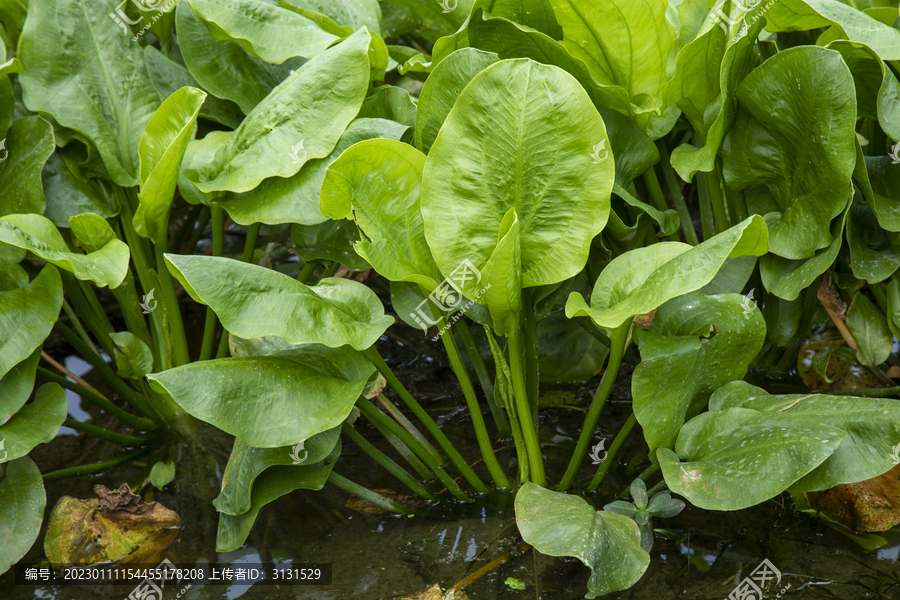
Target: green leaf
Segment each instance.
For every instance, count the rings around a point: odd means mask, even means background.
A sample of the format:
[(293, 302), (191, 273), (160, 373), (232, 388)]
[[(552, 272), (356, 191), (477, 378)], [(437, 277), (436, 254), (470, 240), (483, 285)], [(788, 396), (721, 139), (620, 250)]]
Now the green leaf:
[(765, 216), (770, 229), (770, 252), (788, 259), (812, 258), (818, 250), (828, 247), (832, 241), (827, 225), (844, 210), (852, 196), (851, 179), (855, 163), (855, 136), (856, 104), (852, 75), (838, 52), (812, 46), (802, 46), (780, 52), (748, 75), (736, 92), (740, 104), (734, 124), (725, 141), (723, 152), (725, 180), (729, 187), (738, 190), (758, 185), (765, 186), (764, 202), (755, 208), (748, 198), (748, 209)]
[(111, 208), (104, 197), (97, 188), (76, 176), (69, 168), (59, 154), (55, 153), (51, 155), (44, 167), (42, 174), (42, 184), (46, 200), (46, 206), (43, 214), (59, 228), (68, 228), (70, 217), (86, 213), (92, 213), (104, 218), (114, 217), (118, 211)]
[(846, 210), (842, 218), (836, 220), (831, 224), (832, 236), (831, 246), (816, 253), (815, 257), (805, 260), (792, 260), (772, 254), (765, 255), (760, 260), (760, 273), (763, 284), (768, 292), (782, 299), (791, 301), (797, 299), (802, 291), (815, 281), (817, 277), (823, 273), (834, 264), (842, 244), (842, 233), (850, 210)]
[(29, 251), (44, 260), (74, 274), (78, 279), (94, 281), (100, 287), (109, 286), (114, 289), (121, 284), (128, 271), (129, 249), (125, 243), (114, 238), (101, 248), (86, 255), (70, 251), (60, 233), (52, 223), (43, 216), (32, 214), (7, 215), (0, 220), (0, 241)]
[[(155, 47), (147, 46), (144, 51), (148, 72), (158, 93), (160, 101), (164, 101), (178, 90), (184, 87), (201, 88), (200, 84), (190, 73), (185, 66), (169, 58)], [(238, 127), (243, 118), (240, 108), (233, 102), (216, 97), (208, 94), (200, 109), (200, 116), (226, 126), (233, 129)]]
[(396, 86), (384, 86), (377, 89), (375, 93), (365, 99), (356, 120), (368, 118), (386, 119), (410, 127), (415, 127), (417, 118), (417, 105), (407, 90)]
[(738, 256), (761, 256), (767, 252), (767, 229), (762, 218), (755, 215), (694, 247), (678, 242), (664, 242), (630, 251), (612, 260), (601, 273), (594, 286), (589, 307), (581, 295), (577, 293), (570, 295), (566, 305), (567, 317), (588, 316), (600, 327), (611, 328), (618, 327), (636, 315), (647, 313), (673, 298), (701, 288), (710, 282), (727, 258)]
[(171, 482), (175, 475), (175, 463), (171, 461), (167, 463), (160, 462), (155, 463), (151, 469), (150, 476), (149, 476), (151, 484), (159, 490), (162, 490), (164, 486)]
[(0, 186), (5, 192), (0, 200), (0, 216), (18, 213), (30, 213), (43, 214), (45, 207), (45, 201), (41, 177), (42, 168), (54, 151), (55, 145), (52, 126), (47, 121), (37, 116), (17, 118), (9, 130), (6, 140), (8, 156), (0, 165)]
[(850, 254), (850, 265), (854, 276), (871, 284), (884, 281), (900, 268), (900, 248), (880, 225), (872, 207), (854, 202), (852, 206), (846, 233)]
[(167, 393), (190, 414), (242, 439), (248, 445), (259, 448), (273, 448), (290, 445), (337, 426), (347, 417), (375, 369), (362, 355), (347, 348), (331, 349), (310, 344), (301, 349), (291, 350), (265, 357), (230, 358), (197, 362), (147, 376), (155, 390)]
[[(307, 160), (329, 156), (349, 123), (356, 115), (365, 97), (369, 79), (368, 32), (362, 30), (307, 62), (278, 86), (250, 112), (223, 149), (221, 158), (209, 180), (196, 183), (198, 189), (205, 193), (228, 190), (238, 192), (250, 191), (269, 176), (289, 177), (297, 173)], [(332, 79), (333, 83), (323, 89), (320, 81)], [(333, 80), (336, 72), (342, 75)]]
[(893, 139), (900, 139), (900, 84), (892, 72), (872, 49), (860, 43), (839, 40), (828, 44), (828, 48), (839, 52), (854, 78), (856, 92), (858, 116), (862, 118), (877, 119), (885, 133)]
[(801, 31), (833, 26), (836, 31), (825, 33), (865, 44), (871, 48), (884, 60), (900, 60), (900, 32), (875, 20), (861, 11), (836, 0), (779, 0), (770, 7), (766, 14), (766, 29), (774, 33), (784, 31)]
[(0, 378), (0, 425), (6, 424), (27, 401), (34, 387), (36, 370), (41, 354), (40, 350), (35, 350), (30, 356), (16, 365)]
[(642, 361), (635, 369), (632, 379), (633, 406), (635, 415), (642, 428), (653, 460), (658, 447), (672, 448), (683, 424), (704, 409), (712, 392), (728, 382), (743, 378), (750, 363), (761, 350), (766, 337), (765, 322), (759, 310), (744, 297), (734, 294), (711, 296), (690, 293), (668, 301), (659, 308), (649, 331), (635, 329), (635, 339), (640, 346)]
[(198, 114), (207, 94), (195, 88), (186, 87), (178, 90), (165, 100), (148, 123), (142, 137), (139, 151), (141, 181), (138, 207), (133, 218), (134, 229), (139, 235), (149, 238), (159, 245), (168, 240), (168, 218), (183, 157), (188, 144), (194, 136)]
[(847, 312), (847, 327), (859, 346), (857, 360), (864, 365), (875, 366), (885, 363), (891, 352), (893, 337), (885, 317), (872, 302), (862, 292), (858, 292), (853, 299)]
[(890, 399), (811, 394), (770, 395), (762, 389), (743, 382), (733, 382), (717, 391), (710, 400), (710, 409), (717, 411), (735, 407), (758, 410), (764, 413), (812, 420), (847, 432), (847, 436), (827, 460), (793, 486), (791, 491), (815, 491), (827, 489), (842, 484), (855, 483), (876, 477), (892, 469), (895, 465), (893, 458), (894, 448), (900, 441), (900, 401)]
[(351, 122), (328, 157), (308, 161), (297, 174), (290, 178), (273, 177), (265, 181), (256, 189), (241, 197), (229, 198), (219, 203), (234, 221), (242, 225), (249, 225), (257, 222), (273, 225), (289, 222), (305, 225), (317, 225), (328, 220), (319, 210), (320, 190), (328, 168), (348, 148), (361, 141), (378, 138), (399, 140), (410, 127), (389, 120), (366, 118), (357, 118)]
[(7, 477), (0, 484), (0, 535), (6, 541), (0, 549), (0, 574), (5, 573), (24, 556), (35, 542), (40, 532), (46, 501), (46, 496), (40, 471), (31, 459), (24, 457), (10, 463), (7, 468)]
[[(865, 156), (864, 162), (866, 176), (870, 180), (871, 192), (866, 198), (875, 213), (882, 228), (894, 232), (900, 232), (900, 170), (896, 169), (892, 159), (887, 156)], [(864, 185), (862, 190), (867, 191)], [(858, 154), (862, 155), (861, 149)]]
[(7, 291), (0, 291), (0, 377), (4, 377), (8, 372), (27, 358), (38, 348), (49, 335), (62, 307), (63, 294), (60, 276), (53, 266), (45, 266), (37, 277), (27, 286)]
[(335, 23), (348, 28), (353, 31), (365, 27), (370, 31), (376, 32), (380, 36), (384, 37), (381, 8), (377, 0), (296, 0), (292, 3), (287, 0), (279, 0), (279, 5), (292, 4), (298, 4), (307, 10), (315, 11), (329, 18)]
[(237, 42), (252, 56), (273, 64), (280, 64), (289, 58), (297, 56), (312, 57), (323, 51), (338, 40), (337, 36), (328, 33), (311, 20), (264, 0), (188, 0), (192, 13), (204, 23), (212, 36), (216, 40)]
[[(514, 207), (519, 223), (523, 287), (553, 284), (575, 276), (585, 265), (591, 241), (606, 224), (614, 175), (614, 161), (602, 159), (598, 164), (591, 154), (609, 145), (603, 121), (579, 83), (563, 70), (524, 59), (500, 61), (478, 74), (460, 95), (439, 133), (426, 162), (421, 197), (426, 238), (442, 273), (451, 273), (466, 259), (478, 267), (483, 266), (494, 251), (503, 218), (509, 209)], [(468, 296), (478, 291), (467, 287), (462, 289)]]
[(499, 56), (491, 52), (484, 52), (475, 48), (463, 48), (451, 54), (438, 65), (429, 76), (419, 95), (419, 109), (416, 121), (416, 146), (423, 152), (427, 154), (433, 144), (442, 125), (457, 99), (463, 90), (474, 77), (489, 66), (499, 61)]
[(230, 515), (242, 515), (251, 509), (251, 490), (258, 476), (268, 469), (279, 465), (308, 467), (326, 459), (338, 443), (340, 435), (340, 426), (317, 434), (308, 439), (299, 441), (295, 444), (277, 448), (256, 448), (249, 446), (240, 439), (236, 439), (223, 476), (221, 494), (212, 502), (219, 512)]
[(538, 365), (541, 383), (549, 385), (558, 384), (564, 385), (583, 384), (601, 372), (605, 360), (608, 354), (608, 348), (575, 322), (567, 318), (561, 313), (554, 313), (537, 323)]
[(67, 400), (63, 388), (55, 383), (48, 383), (36, 389), (34, 402), (25, 405), (8, 421), (0, 427), (0, 441), (3, 445), (0, 463), (13, 460), (25, 456), (38, 444), (50, 442), (54, 439), (67, 416)]
[(113, 342), (118, 375), (127, 378), (140, 378), (153, 371), (153, 355), (146, 343), (130, 332), (109, 333)]
[(482, 281), (479, 285), (483, 284), (484, 294), (481, 299), (489, 308), (493, 327), (497, 335), (511, 337), (519, 330), (521, 307), (521, 255), (519, 222), (514, 208), (510, 208), (501, 222), (497, 245), (484, 267), (482, 273)]
[(220, 513), (216, 544), (216, 552), (228, 552), (236, 550), (243, 545), (263, 507), (278, 498), (298, 489), (319, 490), (323, 488), (335, 464), (340, 456), (342, 446), (339, 440), (323, 463), (307, 466), (276, 466), (266, 470), (254, 483), (252, 494), (252, 504), (250, 509), (238, 516)]
[(52, 116), (58, 124), (83, 134), (95, 144), (112, 179), (118, 186), (130, 187), (138, 184), (139, 168), (138, 149), (143, 129), (160, 103), (145, 66), (141, 46), (130, 41), (108, 14), (115, 6), (109, 1), (84, 3), (80, 0), (51, 0), (31, 3), (19, 43), (19, 59), (25, 67), (19, 78), (23, 92), (23, 102), (30, 110)]
[(281, 65), (272, 65), (249, 55), (239, 43), (228, 41), (219, 41), (212, 37), (203, 22), (193, 15), (186, 0), (180, 0), (176, 13), (176, 26), (180, 48), (187, 68), (202, 88), (218, 98), (234, 101), (246, 115), (281, 82), (305, 61), (299, 58), (289, 60)]
[(420, 199), (425, 156), (413, 147), (393, 140), (376, 139), (361, 142), (349, 148), (328, 168), (320, 193), (320, 210), (325, 216), (335, 219), (353, 219), (364, 233), (366, 237), (355, 245), (356, 251), (382, 275), (391, 281), (410, 281), (430, 289), (436, 288), (441, 277), (425, 237)]
[(671, 491), (685, 497), (697, 507), (712, 510), (740, 510), (761, 503), (778, 495), (824, 462), (847, 435), (846, 431), (823, 425), (810, 419), (790, 416), (782, 413), (770, 414), (743, 408), (730, 408), (702, 414), (685, 424), (678, 436), (674, 453), (664, 447), (656, 452), (666, 483)]
[(588, 598), (630, 588), (640, 579), (649, 565), (650, 557), (640, 546), (641, 536), (637, 525), (628, 517), (605, 511), (596, 511), (580, 497), (547, 490), (533, 483), (526, 483), (517, 493), (515, 501), (516, 522), (523, 539), (541, 553), (551, 556), (574, 556), (590, 568), (592, 573), (588, 585)]
[(358, 350), (363, 350), (371, 346), (394, 321), (385, 315), (382, 303), (371, 289), (355, 281), (339, 278), (325, 278), (314, 287), (310, 287), (276, 271), (226, 258), (165, 254), (169, 269), (195, 300), (212, 307), (227, 330), (245, 339), (275, 334), (291, 344), (321, 344), (334, 348), (347, 344)]
[(335, 261), (354, 271), (360, 272), (372, 267), (354, 251), (354, 244), (358, 237), (358, 229), (352, 222), (328, 220), (323, 223), (311, 226), (295, 225), (291, 226), (291, 239), (294, 244), (293, 250), (307, 263), (317, 260), (326, 260)]

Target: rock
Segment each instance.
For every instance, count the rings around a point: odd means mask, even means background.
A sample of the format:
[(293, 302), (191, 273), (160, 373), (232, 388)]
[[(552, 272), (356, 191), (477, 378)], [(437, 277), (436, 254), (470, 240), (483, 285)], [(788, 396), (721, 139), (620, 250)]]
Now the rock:
[(890, 471), (877, 477), (859, 483), (839, 485), (826, 491), (809, 494), (812, 507), (820, 511), (835, 520), (858, 532), (879, 532), (888, 530), (900, 523), (900, 463)]
[(111, 490), (100, 484), (93, 489), (99, 498), (82, 500), (68, 496), (61, 497), (52, 511), (44, 543), (44, 551), (56, 569), (68, 565), (83, 565), (118, 561), (124, 563), (158, 563), (166, 549), (180, 535), (181, 521), (178, 514), (157, 502), (145, 503), (139, 496), (132, 493), (126, 483), (118, 489)]

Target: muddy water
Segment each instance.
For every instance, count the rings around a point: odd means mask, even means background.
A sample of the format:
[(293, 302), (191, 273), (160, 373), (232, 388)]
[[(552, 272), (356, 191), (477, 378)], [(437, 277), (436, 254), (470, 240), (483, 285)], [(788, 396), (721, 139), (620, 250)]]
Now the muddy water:
[[(207, 426), (196, 440), (173, 440), (156, 452), (105, 473), (48, 484), (48, 513), (61, 494), (90, 498), (95, 482), (114, 488), (125, 482), (135, 485), (155, 460), (176, 460), (176, 479), (154, 497), (180, 514), (185, 527), (167, 557), (177, 564), (323, 562), (334, 564), (333, 585), (327, 587), (269, 586), (194, 586), (183, 594), (183, 600), (240, 598), (374, 600), (420, 590), (438, 582), (446, 589), (498, 557), (509, 555), (506, 562), (465, 588), (471, 600), (537, 598), (548, 600), (582, 599), (590, 572), (575, 559), (554, 558), (516, 551), (520, 543), (509, 499), (466, 505), (445, 502), (436, 507), (441, 519), (362, 515), (345, 507), (348, 494), (330, 486), (319, 492), (297, 491), (266, 506), (243, 549), (229, 553), (215, 553), (217, 518), (210, 501), (217, 495), (232, 439)], [(851, 541), (824, 525), (793, 510), (787, 495), (752, 509), (730, 513), (716, 513), (690, 508), (674, 519), (659, 520), (650, 569), (633, 589), (606, 597), (614, 599), (724, 599), (765, 557), (781, 572), (785, 598), (900, 599), (900, 534), (894, 533), (890, 547), (869, 555), (860, 551)], [(428, 342), (402, 343), (384, 338), (380, 346), (404, 381), (472, 464), (478, 460), (477, 445), (455, 389), (451, 372)], [(110, 458), (118, 448), (80, 435), (64, 435), (32, 454), (43, 472)], [(573, 408), (558, 407), (542, 411), (541, 438), (547, 445), (547, 473), (561, 473), (584, 414)], [(10, 572), (0, 577), (0, 599), (55, 598), (67, 600), (125, 598), (131, 588), (15, 586)], [(590, 499), (600, 509), (643, 468), (643, 444), (636, 433), (628, 440), (599, 494)], [(402, 489), (347, 440), (337, 471), (366, 487)], [(611, 438), (628, 416), (629, 373), (625, 372), (605, 410), (600, 435)], [(73, 416), (92, 416), (95, 424), (115, 423), (72, 395)], [(515, 473), (511, 444), (494, 444), (501, 462)], [(586, 403), (597, 382), (568, 390)], [(362, 422), (359, 429), (383, 450), (393, 454)], [(24, 561), (37, 562), (44, 558), (38, 542)], [(511, 577), (525, 583), (525, 590), (514, 590), (504, 582)], [(174, 599), (176, 591), (166, 592), (165, 600)], [(488, 480), (482, 464), (478, 474)]]

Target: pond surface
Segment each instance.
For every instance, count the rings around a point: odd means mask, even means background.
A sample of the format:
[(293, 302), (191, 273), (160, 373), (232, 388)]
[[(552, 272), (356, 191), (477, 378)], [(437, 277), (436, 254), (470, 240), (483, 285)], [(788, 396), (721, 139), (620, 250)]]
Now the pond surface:
[[(277, 599), (378, 600), (422, 590), (436, 583), (447, 589), (497, 558), (508, 559), (464, 588), (471, 600), (537, 598), (548, 600), (582, 599), (590, 571), (575, 559), (540, 556), (529, 550), (522, 551), (510, 500), (495, 499), (483, 504), (457, 505), (446, 501), (435, 508), (442, 518), (415, 518), (362, 514), (345, 506), (350, 495), (329, 485), (320, 492), (298, 491), (265, 506), (244, 548), (227, 554), (215, 552), (217, 515), (211, 503), (218, 493), (233, 438), (207, 425), (196, 440), (174, 440), (161, 449), (108, 472), (49, 484), (46, 520), (59, 496), (94, 497), (92, 487), (99, 482), (113, 489), (125, 482), (135, 486), (155, 460), (175, 460), (176, 478), (153, 498), (179, 513), (185, 528), (166, 556), (180, 566), (208, 563), (288, 565), (287, 561), (333, 563), (333, 585), (321, 587), (284, 586), (194, 585), (182, 594), (183, 600), (255, 598)], [(825, 525), (794, 510), (787, 494), (754, 508), (730, 513), (705, 511), (690, 507), (673, 519), (655, 521), (657, 532), (650, 568), (634, 589), (604, 597), (612, 599), (723, 599), (766, 558), (783, 574), (780, 588), (791, 585), (784, 598), (900, 599), (900, 534), (893, 532), (890, 546), (867, 555), (851, 541)], [(395, 336), (378, 345), (395, 371), (468, 460), (478, 461), (477, 445), (456, 387), (448, 366), (429, 342), (398, 342)], [(110, 458), (118, 451), (117, 446), (69, 432), (31, 454), (43, 472)], [(584, 415), (577, 407), (561, 406), (542, 409), (541, 435), (546, 447), (547, 473), (561, 473)], [(12, 600), (43, 598), (66, 600), (126, 598), (133, 587), (15, 586), (10, 571), (0, 578), (0, 598)], [(600, 491), (591, 501), (600, 509), (646, 466), (643, 443), (636, 432), (629, 438)], [(336, 471), (364, 486), (406, 491), (346, 438)], [(600, 435), (611, 440), (629, 414), (630, 369), (625, 368), (604, 412)], [(71, 415), (104, 426), (113, 422), (70, 392)], [(597, 380), (565, 391), (586, 404), (597, 385)], [(367, 438), (393, 456), (376, 432), (361, 420), (356, 425)], [(493, 444), (502, 465), (507, 465), (514, 455), (512, 445)], [(23, 562), (41, 562), (43, 534)], [(525, 590), (515, 590), (504, 582), (511, 577), (525, 583)], [(164, 600), (174, 600), (179, 590), (165, 591)], [(479, 475), (488, 478), (482, 464), (478, 465)]]

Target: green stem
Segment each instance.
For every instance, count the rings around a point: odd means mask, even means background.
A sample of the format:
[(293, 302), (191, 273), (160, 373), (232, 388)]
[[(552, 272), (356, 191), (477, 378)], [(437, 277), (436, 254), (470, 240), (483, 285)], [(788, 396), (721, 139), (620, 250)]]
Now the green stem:
[(181, 366), (190, 363), (189, 349), (179, 303), (174, 288), (173, 279), (166, 266), (163, 253), (165, 249), (159, 244), (155, 244), (154, 249), (156, 257), (158, 278), (162, 289), (162, 296), (161, 300), (165, 300), (167, 310), (166, 314), (169, 320), (169, 328), (173, 346), (174, 367)]
[(204, 207), (204, 204), (198, 204), (193, 206), (190, 213), (175, 238), (171, 246), (171, 250), (176, 253), (180, 252), (183, 243), (189, 229), (191, 229), (197, 222)]
[(491, 412), (500, 437), (507, 438), (511, 436), (510, 425), (502, 408), (497, 405), (494, 400), (494, 387), (474, 340), (464, 319), (460, 318), (456, 323), (455, 327), (461, 338), (467, 353), (471, 361)]
[(422, 479), (427, 481), (433, 479), (434, 475), (422, 461), (396, 436), (378, 422), (372, 422), (376, 429), (385, 439), (418, 474)]
[(609, 449), (605, 459), (598, 468), (587, 489), (590, 493), (597, 489), (611, 466), (618, 451), (637, 423), (634, 413), (632, 413), (629, 418), (619, 431)]
[[(654, 475), (660, 471), (660, 466), (652, 464), (644, 470), (637, 478), (645, 482)], [(629, 495), (630, 491), (630, 484), (621, 490), (617, 496), (617, 498), (623, 498)]]
[(345, 478), (334, 471), (329, 474), (328, 482), (343, 490), (384, 510), (399, 514), (408, 515), (412, 515), (417, 512), (412, 510), (351, 481)]
[(697, 173), (695, 177), (698, 189), (698, 201), (701, 217), (701, 227), (704, 240), (709, 239), (714, 235), (713, 211), (708, 180), (704, 173)]
[(97, 426), (81, 422), (76, 420), (71, 417), (67, 417), (63, 425), (70, 428), (113, 443), (122, 446), (128, 447), (146, 444), (151, 439), (147, 436), (139, 437), (116, 433)]
[(527, 456), (519, 456), (519, 461), (527, 460), (529, 464), (530, 480), (541, 486), (546, 486), (546, 480), (539, 438), (535, 426), (535, 421), (532, 415), (522, 361), (522, 350), (519, 340), (520, 332), (516, 331), (508, 337), (509, 355), (509, 363), (512, 378), (514, 401), (519, 424)]
[(415, 439), (425, 448), (438, 463), (444, 465), (448, 462), (428, 440), (423, 435), (407, 417), (387, 398), (382, 394), (378, 394), (377, 398), (379, 402), (388, 413), (392, 417)]
[[(654, 207), (661, 212), (669, 210), (668, 205), (664, 196), (655, 171), (654, 167), (651, 166), (642, 176), (644, 182), (650, 195), (651, 201)], [(670, 241), (680, 241), (677, 232), (672, 234), (667, 235), (666, 239)]]
[(80, 337), (95, 353), (98, 352), (96, 347), (73, 310), (64, 297), (63, 302), (63, 310), (68, 315), (73, 326)]
[(432, 471), (441, 482), (457, 499), (468, 500), (468, 496), (464, 492), (422, 446), (407, 433), (394, 421), (389, 418), (366, 399), (361, 398), (356, 402), (360, 410), (370, 421), (378, 422), (393, 434), (401, 439)]
[(319, 276), (319, 281), (326, 278), (332, 277), (337, 271), (341, 264), (337, 261), (331, 261), (329, 265), (325, 269), (320, 277)]
[(585, 419), (577, 444), (565, 473), (556, 490), (565, 491), (569, 489), (587, 452), (588, 447), (593, 436), (597, 422), (611, 390), (617, 378), (621, 364), (631, 323), (630, 319), (618, 327), (610, 331), (610, 337), (611, 343), (608, 363), (600, 384)]
[[(99, 342), (100, 346), (110, 357), (114, 356), (111, 340), (109, 336), (111, 329), (108, 319), (103, 311), (102, 320), (88, 301), (80, 284), (73, 274), (60, 269), (60, 273), (65, 290), (75, 309)], [(95, 344), (88, 344), (93, 350), (97, 352)]]
[(153, 448), (142, 448), (133, 450), (127, 452), (109, 460), (51, 472), (41, 475), (45, 484), (64, 479), (89, 474), (103, 472), (131, 459), (146, 453), (150, 452)]
[(261, 226), (261, 223), (254, 223), (248, 228), (242, 257), (242, 261), (246, 263), (252, 263), (253, 255)]
[(668, 489), (667, 483), (664, 479), (652, 487), (647, 491), (647, 497), (652, 498), (656, 494), (664, 490), (664, 489)]
[(524, 361), (526, 386), (534, 427), (538, 429), (539, 399), (538, 349), (537, 342), (536, 320), (534, 312), (534, 302), (533, 297), (535, 288), (527, 288), (522, 290), (521, 301), (522, 326), (524, 331)]
[(434, 501), (438, 500), (437, 496), (417, 481), (405, 470), (369, 442), (348, 423), (344, 422), (342, 425), (342, 431), (349, 437), (369, 456), (385, 469), (407, 486), (411, 490), (424, 499)]
[(77, 335), (62, 324), (58, 322), (53, 326), (53, 330), (60, 334), (86, 361), (90, 363), (115, 391), (121, 395), (128, 403), (144, 416), (157, 421), (157, 416), (147, 402), (145, 398), (133, 389), (108, 366), (99, 355), (92, 351)]
[(136, 416), (114, 405), (110, 401), (95, 393), (63, 377), (57, 375), (42, 367), (38, 366), (37, 371), (39, 376), (51, 382), (57, 383), (63, 387), (71, 390), (78, 394), (84, 399), (94, 404), (103, 410), (113, 415), (136, 430), (141, 431), (149, 431), (157, 428), (157, 424), (152, 421)]
[(661, 159), (661, 166), (670, 197), (679, 215), (684, 235), (688, 243), (696, 246), (699, 242), (690, 213), (687, 207), (686, 201), (676, 175), (670, 163), (669, 152), (662, 140), (658, 140), (657, 145), (659, 146)]
[(500, 466), (493, 449), (476, 396), (475, 391), (461, 358), (451, 330), (447, 329), (440, 334), (452, 368), (460, 383), (475, 431), (478, 444), (486, 466), (496, 486), (502, 489), (512, 489), (511, 484)]
[(731, 225), (726, 209), (722, 190), (721, 181), (718, 168), (718, 164), (716, 164), (712, 171), (706, 174), (708, 181), (709, 192), (715, 219), (716, 229), (716, 233), (721, 233), (728, 229)]
[(210, 210), (202, 210), (196, 229), (189, 241), (188, 247), (186, 250), (186, 254), (193, 254), (196, 250), (196, 248), (202, 238), (206, 228), (211, 218)]
[(489, 489), (479, 478), (428, 414), (411, 395), (393, 373), (374, 346), (364, 351), (367, 358), (372, 362), (394, 391), (425, 427), (444, 451), (452, 464), (478, 493), (489, 493)]
[(307, 281), (314, 271), (317, 263), (314, 261), (305, 263), (296, 279), (302, 283), (306, 283)]

